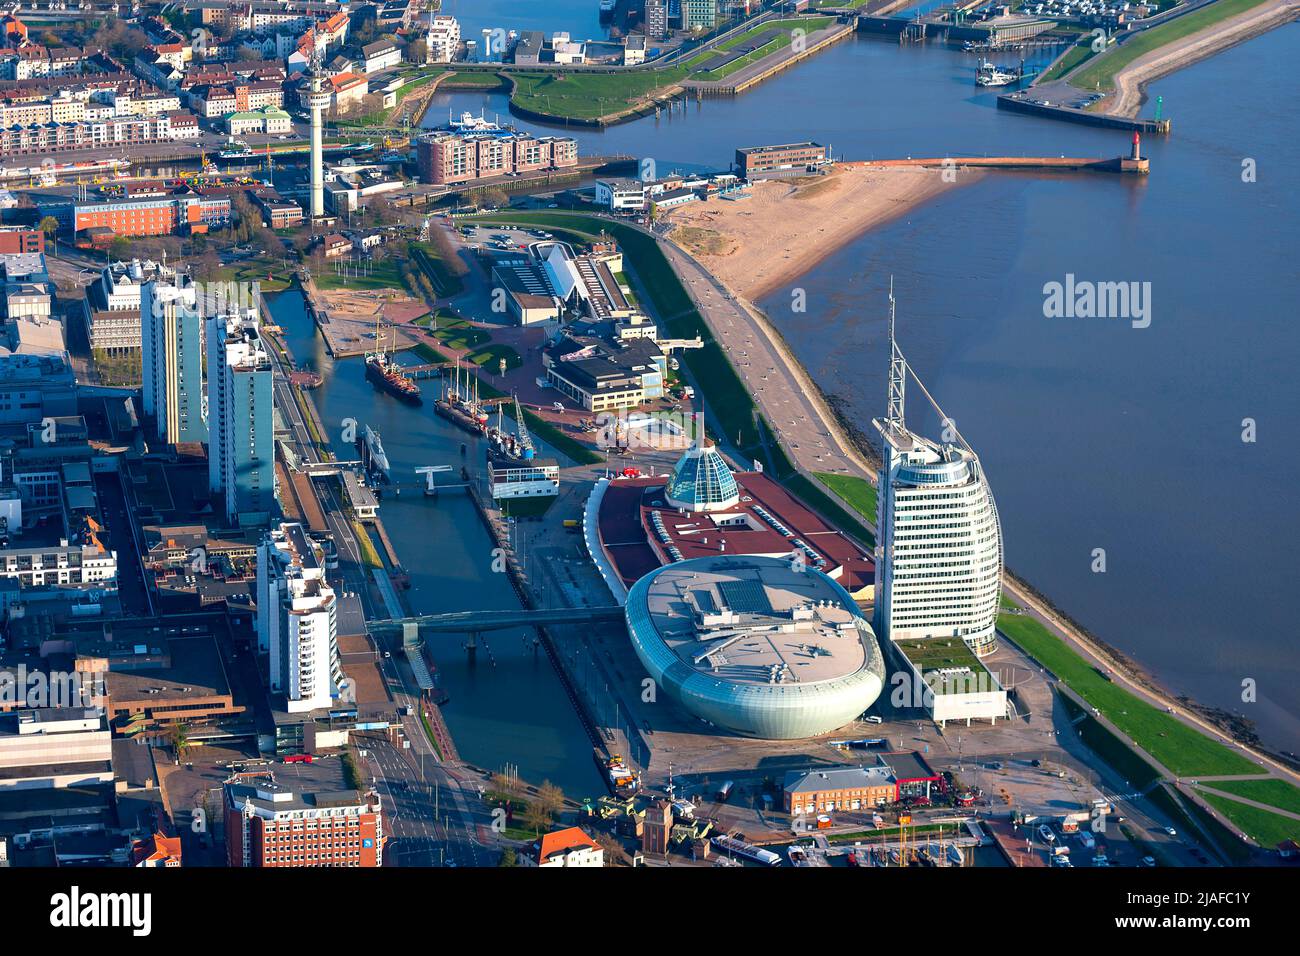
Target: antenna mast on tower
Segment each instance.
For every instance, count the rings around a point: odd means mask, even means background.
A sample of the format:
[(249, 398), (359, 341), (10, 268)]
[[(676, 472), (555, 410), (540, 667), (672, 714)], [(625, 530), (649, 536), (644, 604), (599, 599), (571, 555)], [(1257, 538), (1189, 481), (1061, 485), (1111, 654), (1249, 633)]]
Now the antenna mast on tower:
[(885, 422), (891, 431), (898, 432), (904, 429), (904, 405), (907, 364), (897, 344), (895, 329), (895, 300), (893, 290), (893, 279), (891, 275), (889, 298), (889, 316), (888, 331), (891, 356), (888, 379), (888, 407)]

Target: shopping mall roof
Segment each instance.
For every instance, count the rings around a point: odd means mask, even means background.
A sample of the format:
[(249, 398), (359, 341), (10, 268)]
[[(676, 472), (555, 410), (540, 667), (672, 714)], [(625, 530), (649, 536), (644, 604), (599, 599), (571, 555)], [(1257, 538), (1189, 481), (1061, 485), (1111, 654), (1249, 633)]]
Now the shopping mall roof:
[(627, 587), (663, 563), (700, 557), (739, 554), (789, 556), (797, 549), (803, 553), (808, 566), (822, 571), (854, 595), (874, 582), (874, 563), (865, 551), (806, 507), (768, 476), (755, 472), (732, 473), (739, 492), (735, 506), (719, 511), (684, 513), (670, 504), (665, 494), (666, 477), (613, 480), (605, 491), (598, 514), (598, 532), (603, 549)]

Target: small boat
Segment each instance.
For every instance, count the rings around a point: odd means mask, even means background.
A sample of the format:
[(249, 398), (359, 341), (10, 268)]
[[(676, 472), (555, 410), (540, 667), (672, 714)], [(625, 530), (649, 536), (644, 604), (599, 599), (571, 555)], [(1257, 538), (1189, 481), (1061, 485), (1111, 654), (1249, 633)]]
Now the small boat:
[(976, 70), (976, 84), (985, 87), (997, 87), (1009, 85), (1020, 81), (1024, 76), (1023, 66), (1013, 71), (1004, 69), (987, 60), (982, 60)]

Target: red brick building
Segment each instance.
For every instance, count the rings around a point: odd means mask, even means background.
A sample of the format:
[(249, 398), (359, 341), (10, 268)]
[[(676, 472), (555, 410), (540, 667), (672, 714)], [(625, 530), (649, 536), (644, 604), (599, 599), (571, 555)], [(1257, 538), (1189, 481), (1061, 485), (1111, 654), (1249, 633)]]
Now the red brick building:
[(31, 229), (20, 227), (5, 227), (0, 229), (0, 254), (44, 253), (45, 249), (44, 233), (38, 229)]
[(234, 867), (381, 867), (385, 835), (378, 793), (363, 793), (347, 786), (341, 757), (315, 758), (311, 763), (301, 762), (279, 764), (271, 771), (233, 775), (224, 785), (224, 812), (228, 865)]

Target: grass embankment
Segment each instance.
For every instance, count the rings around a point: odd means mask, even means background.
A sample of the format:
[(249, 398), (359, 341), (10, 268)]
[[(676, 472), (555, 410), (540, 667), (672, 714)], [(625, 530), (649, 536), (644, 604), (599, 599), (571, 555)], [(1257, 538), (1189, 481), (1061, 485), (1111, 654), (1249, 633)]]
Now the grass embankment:
[(732, 51), (775, 27), (781, 31), (754, 51), (713, 70), (702, 70), (692, 78), (706, 80), (723, 79), (791, 45), (793, 41), (793, 30), (803, 29), (806, 35), (825, 28), (833, 22), (832, 17), (810, 17), (765, 23), (741, 36), (727, 41), (720, 45), (720, 51)]
[(1095, 55), (1089, 39), (1071, 48), (1048, 70), (1043, 74), (1039, 81), (1043, 83), (1058, 80)]
[(1201, 789), (1199, 795), (1239, 828), (1256, 843), (1265, 848), (1271, 848), (1287, 840), (1300, 840), (1300, 821), (1214, 794)]
[[(367, 127), (388, 125), (398, 111), (402, 109), (404, 99), (407, 95), (447, 74), (447, 70), (440, 69), (433, 72), (413, 76), (395, 91), (396, 100), (393, 107), (376, 110), (364, 114), (354, 115), (350, 114), (332, 121), (338, 128), (355, 127)], [(412, 119), (412, 123), (416, 122), (418, 117)]]
[(1174, 824), (1179, 833), (1195, 836), (1197, 841), (1208, 848), (1218, 848), (1231, 864), (1242, 865), (1250, 860), (1252, 850), (1234, 834), (1202, 808), (1172, 792), (1170, 784), (1162, 784), (1149, 791), (1148, 797)]
[(1090, 663), (1030, 616), (1002, 614), (998, 621), (998, 629), (1031, 656), (1050, 670), (1140, 747), (1173, 773), (1180, 775), (1224, 775), (1259, 773), (1258, 766), (1222, 744), (1142, 700), (1105, 677)]
[(454, 90), (473, 90), (478, 91), (508, 87), (508, 81), (502, 76), (494, 72), (452, 72), (439, 86), (439, 91)]
[(1274, 778), (1270, 779), (1206, 781), (1205, 786), (1284, 810), (1296, 814), (1300, 814), (1300, 788), (1286, 781)]
[(877, 517), (877, 488), (869, 481), (861, 477), (829, 473), (816, 473), (818, 479), (866, 519), (874, 523)]
[(1060, 700), (1072, 720), (1078, 719), (1075, 729), (1081, 741), (1086, 745), (1110, 767), (1118, 773), (1133, 787), (1145, 787), (1159, 779), (1159, 773), (1130, 746), (1098, 722), (1093, 715), (1084, 710), (1071, 698), (1061, 693)]
[(443, 253), (431, 242), (410, 242), (409, 247), (412, 259), (429, 279), (438, 295), (443, 296), (452, 296), (460, 293), (463, 289), (463, 282), (461, 276), (445, 258)]
[(1097, 56), (1095, 60), (1070, 78), (1071, 85), (1084, 89), (1114, 89), (1114, 74), (1140, 57), (1159, 48), (1184, 38), (1258, 6), (1266, 0), (1219, 0), (1215, 3), (1143, 32)]
[(545, 114), (583, 120), (592, 120), (629, 109), (677, 84), (688, 75), (688, 68), (680, 67), (621, 73), (571, 73), (559, 72), (513, 73), (515, 87), (511, 102), (522, 108)]
[(360, 550), (363, 563), (369, 567), (382, 569), (383, 563), (377, 549), (363, 525), (358, 521), (354, 519), (351, 523)]

